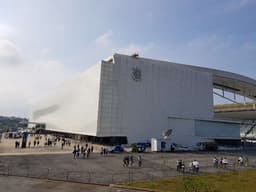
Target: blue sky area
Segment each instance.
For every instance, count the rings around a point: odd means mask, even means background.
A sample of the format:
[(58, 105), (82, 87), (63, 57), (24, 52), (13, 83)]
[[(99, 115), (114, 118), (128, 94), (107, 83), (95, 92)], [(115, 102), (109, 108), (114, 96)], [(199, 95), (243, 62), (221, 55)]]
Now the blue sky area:
[(92, 65), (116, 52), (127, 54), (139, 52), (140, 56), (151, 58), (226, 70), (244, 75), (256, 79), (256, 0), (166, 0), (153, 1), (149, 0), (131, 0), (127, 1), (113, 0), (104, 1), (94, 0), (89, 1), (83, 0), (12, 0), (4, 1), (0, 0), (0, 107), (0, 115), (14, 115), (28, 117), (30, 106), (38, 100), (51, 93), (58, 84), (76, 75)]

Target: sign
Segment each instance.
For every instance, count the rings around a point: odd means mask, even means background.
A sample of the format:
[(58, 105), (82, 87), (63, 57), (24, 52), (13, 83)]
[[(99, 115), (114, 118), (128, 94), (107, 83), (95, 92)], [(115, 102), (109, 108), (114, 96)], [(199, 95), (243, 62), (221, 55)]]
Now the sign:
[(131, 76), (133, 80), (137, 82), (140, 81), (141, 81), (142, 77), (142, 74), (141, 69), (140, 69), (137, 67), (133, 67), (132, 70)]

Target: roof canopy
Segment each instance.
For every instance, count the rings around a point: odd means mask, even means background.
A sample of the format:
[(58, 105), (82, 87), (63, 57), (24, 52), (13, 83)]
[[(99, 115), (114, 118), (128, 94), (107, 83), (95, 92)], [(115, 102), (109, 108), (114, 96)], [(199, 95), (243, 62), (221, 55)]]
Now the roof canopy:
[(213, 84), (214, 88), (227, 90), (228, 91), (233, 92), (237, 94), (245, 96), (252, 99), (256, 99), (256, 80), (237, 74), (225, 71), (200, 67), (186, 65), (189, 67), (194, 69), (195, 70), (203, 71), (211, 73), (213, 77)]

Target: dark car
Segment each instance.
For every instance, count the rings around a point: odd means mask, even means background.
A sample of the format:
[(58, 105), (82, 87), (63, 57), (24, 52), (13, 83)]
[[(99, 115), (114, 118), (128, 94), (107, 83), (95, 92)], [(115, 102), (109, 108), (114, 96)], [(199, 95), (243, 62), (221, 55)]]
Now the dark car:
[(108, 152), (113, 153), (117, 153), (125, 151), (124, 150), (122, 146), (118, 145), (114, 146), (108, 149)]
[(140, 152), (145, 152), (146, 150), (146, 148), (151, 147), (151, 144), (146, 142), (140, 142), (136, 144), (137, 148), (137, 151)]

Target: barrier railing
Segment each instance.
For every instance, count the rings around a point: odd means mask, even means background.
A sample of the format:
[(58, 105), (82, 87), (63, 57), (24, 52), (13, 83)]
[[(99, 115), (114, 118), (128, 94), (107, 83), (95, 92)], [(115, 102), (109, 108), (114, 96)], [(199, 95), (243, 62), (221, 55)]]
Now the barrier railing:
[[(148, 180), (152, 180), (161, 178), (181, 176), (187, 176), (197, 174), (199, 174), (192, 171), (189, 167), (185, 167), (184, 171), (177, 171), (176, 169), (166, 166), (162, 166), (161, 169), (156, 169), (148, 171), (131, 167), (126, 168), (121, 172), (110, 172), (108, 173), (104, 172), (82, 171), (77, 171), (61, 169), (40, 168), (39, 166), (38, 168), (27, 166), (11, 166), (7, 164), (0, 164), (0, 175), (25, 177), (34, 178), (65, 181), (74, 182), (96, 184), (101, 184), (106, 185), (111, 184), (126, 183), (130, 182)], [(237, 171), (250, 168), (251, 169), (256, 167), (252, 165), (240, 166), (235, 163), (233, 163), (224, 168), (219, 167), (215, 168), (212, 166), (206, 166), (200, 167), (199, 173), (216, 173), (230, 171)]]

